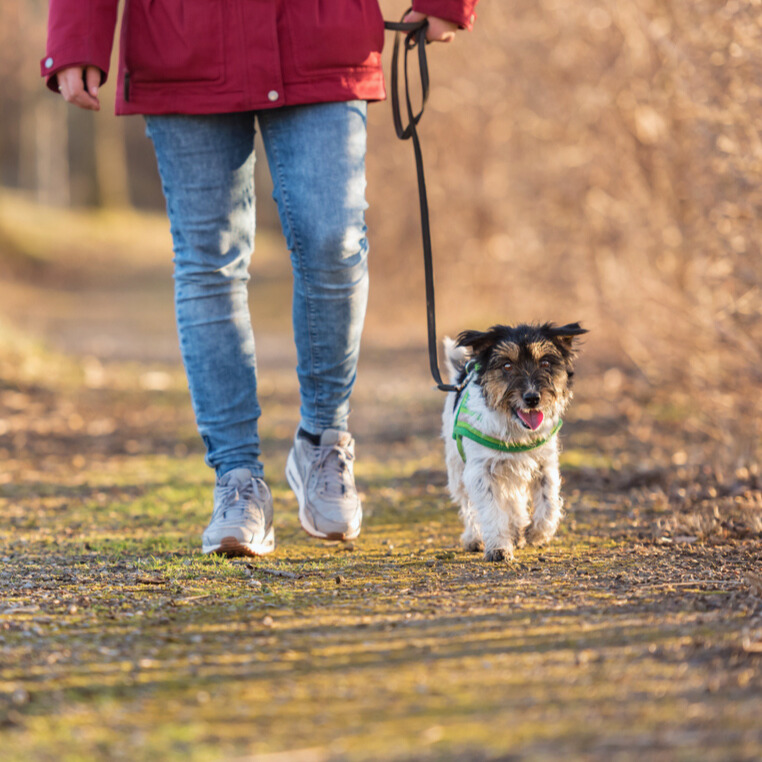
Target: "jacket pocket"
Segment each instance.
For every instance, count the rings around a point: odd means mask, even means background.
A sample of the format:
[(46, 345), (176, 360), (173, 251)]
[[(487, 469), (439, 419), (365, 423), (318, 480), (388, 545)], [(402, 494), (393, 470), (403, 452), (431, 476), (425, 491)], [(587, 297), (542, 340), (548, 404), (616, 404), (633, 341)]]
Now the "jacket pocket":
[(219, 81), (224, 75), (223, 20), (221, 2), (202, 0), (127, 0), (124, 18), (125, 65), (133, 80), (164, 82), (197, 82)]
[(383, 18), (377, 0), (285, 0), (287, 32), (290, 41), (292, 64), (296, 71), (303, 76), (320, 75), (344, 69), (379, 67), (384, 38)]

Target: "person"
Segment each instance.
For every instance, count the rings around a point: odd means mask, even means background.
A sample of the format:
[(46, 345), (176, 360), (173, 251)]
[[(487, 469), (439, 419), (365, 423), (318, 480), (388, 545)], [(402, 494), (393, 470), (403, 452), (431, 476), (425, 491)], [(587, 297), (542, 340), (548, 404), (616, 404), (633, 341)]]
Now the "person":
[[(325, 539), (354, 539), (360, 532), (363, 512), (353, 476), (354, 440), (348, 429), (349, 399), (354, 384), (368, 290), (365, 183), (366, 104), (386, 97), (380, 59), (385, 32), (378, 0), (228, 0), (224, 3), (198, 0), (126, 0), (122, 19), (115, 113), (143, 115), (156, 154), (173, 240), (176, 314), (180, 346), (198, 429), (206, 448), (206, 462), (216, 473), (212, 517), (202, 536), (202, 552), (230, 555), (260, 555), (274, 550), (273, 506), (261, 459), (255, 345), (247, 298), (248, 271), (254, 243), (254, 129), (260, 129), (293, 269), (293, 323), (300, 394), (300, 421), (288, 459), (287, 478), (298, 499), (300, 523), (310, 535)], [(47, 49), (40, 66), (48, 87), (76, 107), (100, 110), (100, 89), (107, 80), (119, 0), (50, 0)], [(449, 42), (458, 29), (472, 28), (476, 0), (415, 0), (404, 21), (428, 20), (427, 40)]]

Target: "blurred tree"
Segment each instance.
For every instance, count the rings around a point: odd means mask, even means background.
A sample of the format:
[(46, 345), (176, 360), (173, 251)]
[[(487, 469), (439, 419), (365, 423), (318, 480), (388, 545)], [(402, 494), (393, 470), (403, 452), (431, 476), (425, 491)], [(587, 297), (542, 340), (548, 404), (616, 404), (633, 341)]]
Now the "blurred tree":
[(5, 0), (0, 7), (0, 98), (3, 105), (2, 134), (0, 141), (2, 148), (0, 172), (4, 181), (35, 191), (39, 200), (46, 203), (69, 204), (70, 198), (68, 149), (68, 132), (65, 111), (53, 96), (40, 88), (39, 72), (34, 59), (30, 63), (29, 50), (41, 51), (39, 41), (44, 40), (47, 3), (42, 0)]
[(48, 91), (39, 76), (38, 60), (45, 51), (47, 8), (47, 0), (4, 0), (0, 7), (0, 100), (3, 118), (0, 122), (0, 183), (31, 190), (41, 202), (60, 205), (87, 203), (105, 206), (124, 206), (130, 204), (130, 184), (128, 179), (124, 125), (113, 114), (108, 89), (105, 93), (102, 112), (96, 113), (77, 113), (61, 99)]
[(94, 132), (93, 149), (95, 153), (95, 163), (99, 206), (130, 206), (130, 189), (125, 141), (124, 120), (113, 116), (111, 101), (118, 63), (118, 48), (116, 44), (112, 51), (110, 69), (112, 76), (109, 89), (101, 104), (101, 112), (90, 115), (94, 122)]

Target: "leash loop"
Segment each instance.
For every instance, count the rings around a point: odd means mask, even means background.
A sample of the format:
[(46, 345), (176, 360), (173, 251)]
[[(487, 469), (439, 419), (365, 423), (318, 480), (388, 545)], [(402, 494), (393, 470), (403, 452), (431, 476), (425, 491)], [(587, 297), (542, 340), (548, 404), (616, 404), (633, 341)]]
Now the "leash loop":
[[(391, 100), (393, 120), (397, 137), (403, 141), (411, 138), (419, 121), (422, 117), (429, 90), (429, 80), (427, 59), (425, 50), (428, 21), (425, 19), (418, 22), (385, 22), (385, 29), (396, 31), (392, 56), (391, 84), (392, 96)], [(418, 58), (421, 86), (421, 104), (417, 115), (414, 111), (410, 97), (408, 62), (408, 54), (417, 48), (418, 52)], [(404, 42), (405, 52), (403, 61), (405, 86), (405, 97), (408, 120), (408, 124), (403, 126), (400, 106), (399, 89), (399, 68), (400, 36), (399, 32), (405, 32)]]
[[(421, 146), (417, 131), (417, 126), (423, 114), (429, 91), (429, 76), (425, 49), (428, 20), (417, 22), (385, 22), (385, 28), (396, 32), (392, 56), (391, 87), (391, 103), (395, 132), (400, 140), (412, 139), (418, 184), (425, 281), (427, 316), (428, 348), (430, 371), (438, 389), (447, 392), (458, 392), (460, 387), (444, 383), (438, 366), (436, 320), (432, 248), (428, 204)], [(408, 66), (408, 55), (417, 49), (418, 66), (421, 88), (420, 110), (416, 113), (411, 102)], [(408, 124), (403, 125), (400, 105), (399, 76), (400, 33), (405, 33), (404, 44), (404, 65), (405, 101)]]

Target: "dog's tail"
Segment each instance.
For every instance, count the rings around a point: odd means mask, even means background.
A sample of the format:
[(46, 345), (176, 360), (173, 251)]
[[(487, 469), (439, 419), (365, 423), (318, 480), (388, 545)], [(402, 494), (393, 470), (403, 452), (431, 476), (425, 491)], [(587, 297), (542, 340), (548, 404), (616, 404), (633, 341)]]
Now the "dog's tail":
[(462, 380), (463, 370), (471, 355), (468, 347), (462, 346), (458, 346), (454, 340), (449, 337), (444, 337), (443, 343), (445, 360), (445, 365), (450, 382), (454, 384)]

